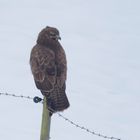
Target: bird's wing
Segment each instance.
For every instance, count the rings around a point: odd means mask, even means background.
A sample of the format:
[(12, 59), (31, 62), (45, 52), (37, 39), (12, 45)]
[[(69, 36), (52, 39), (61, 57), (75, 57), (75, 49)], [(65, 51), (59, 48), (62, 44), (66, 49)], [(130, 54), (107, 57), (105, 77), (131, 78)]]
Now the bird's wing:
[(56, 55), (57, 69), (57, 83), (58, 87), (62, 88), (64, 85), (66, 80), (67, 74), (67, 62), (65, 52), (62, 47), (61, 47), (59, 51)]
[(55, 59), (55, 55), (53, 51), (48, 48), (38, 47), (34, 47), (31, 52), (30, 61), (31, 68), (34, 78), (37, 88), (41, 90), (49, 91), (53, 90), (56, 79), (56, 72)]

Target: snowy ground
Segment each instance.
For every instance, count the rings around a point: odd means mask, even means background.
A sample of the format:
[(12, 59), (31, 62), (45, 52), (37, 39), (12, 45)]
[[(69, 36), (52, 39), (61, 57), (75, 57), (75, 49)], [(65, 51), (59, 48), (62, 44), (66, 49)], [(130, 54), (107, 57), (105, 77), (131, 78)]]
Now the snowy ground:
[[(29, 63), (29, 57), (32, 46), (35, 45), (36, 39), (39, 31), (47, 25), (57, 27), (60, 31), (62, 40), (61, 43), (63, 45), (67, 55), (68, 63), (68, 69), (67, 92), (71, 105), (69, 109), (62, 114), (79, 124), (104, 135), (118, 137), (124, 140), (140, 140), (140, 51), (140, 11), (139, 7), (140, 3), (138, 0), (130, 1), (132, 0), (85, 0), (73, 0), (69, 1), (59, 0), (60, 1), (53, 0), (49, 1), (45, 0), (0, 0), (0, 48), (1, 52), (0, 57), (0, 92), (6, 92), (10, 93), (28, 95), (33, 97), (37, 95), (41, 96), (40, 92), (36, 89), (30, 70)], [(0, 140), (39, 140), (42, 112), (42, 104), (34, 104), (32, 101), (3, 96), (0, 96)], [(104, 140), (102, 138), (89, 134), (71, 125), (56, 115), (52, 116), (51, 133), (51, 140), (60, 140), (65, 139), (69, 140), (73, 139), (88, 140)]]

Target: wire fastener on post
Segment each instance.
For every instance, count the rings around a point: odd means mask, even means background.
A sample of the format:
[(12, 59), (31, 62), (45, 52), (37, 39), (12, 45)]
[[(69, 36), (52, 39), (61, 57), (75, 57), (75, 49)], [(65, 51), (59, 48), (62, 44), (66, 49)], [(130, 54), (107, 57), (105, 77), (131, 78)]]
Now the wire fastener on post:
[(33, 99), (34, 102), (37, 103), (41, 102), (43, 99), (37, 96), (36, 95)]

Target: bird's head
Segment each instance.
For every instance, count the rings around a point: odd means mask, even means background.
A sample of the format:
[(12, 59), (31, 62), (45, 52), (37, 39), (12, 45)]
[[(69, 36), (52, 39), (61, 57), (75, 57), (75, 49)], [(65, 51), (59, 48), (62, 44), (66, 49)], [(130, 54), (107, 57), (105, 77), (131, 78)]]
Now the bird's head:
[(61, 41), (61, 39), (58, 29), (55, 29), (57, 28), (47, 26), (47, 27), (42, 30), (39, 34), (38, 36), (37, 43), (43, 45), (49, 44), (57, 41), (60, 39)]
[(46, 29), (48, 35), (50, 39), (56, 40), (60, 40), (59, 39), (61, 40), (61, 38), (59, 34), (59, 33), (58, 29), (51, 27), (47, 26)]

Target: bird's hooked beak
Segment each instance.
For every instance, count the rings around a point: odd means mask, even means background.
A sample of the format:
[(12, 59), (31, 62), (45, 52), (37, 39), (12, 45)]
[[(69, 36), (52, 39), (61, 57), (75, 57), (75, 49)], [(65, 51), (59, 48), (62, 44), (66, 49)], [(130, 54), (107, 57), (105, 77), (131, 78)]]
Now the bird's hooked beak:
[(61, 40), (61, 37), (58, 35), (56, 35), (57, 40)]

